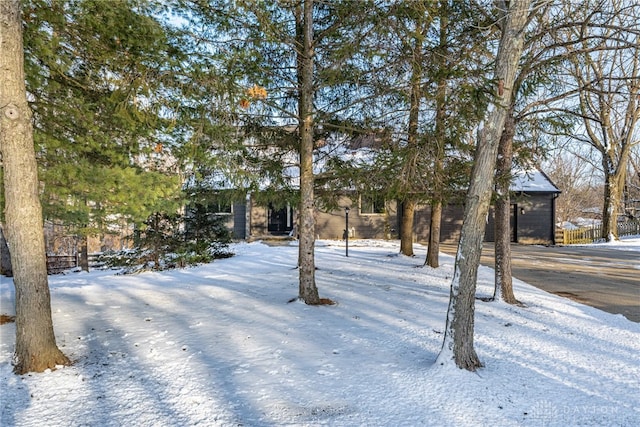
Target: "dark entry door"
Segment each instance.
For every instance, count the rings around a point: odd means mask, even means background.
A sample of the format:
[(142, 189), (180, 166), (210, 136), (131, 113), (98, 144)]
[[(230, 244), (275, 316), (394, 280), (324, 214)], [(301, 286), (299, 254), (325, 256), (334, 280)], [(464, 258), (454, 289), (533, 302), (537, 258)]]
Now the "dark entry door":
[[(487, 224), (485, 232), (485, 242), (495, 242), (495, 211), (493, 206), (491, 206), (489, 214)], [(510, 235), (511, 242), (517, 242), (517, 230), (516, 215), (517, 205), (511, 203), (510, 210)]]
[(269, 204), (268, 213), (268, 232), (275, 234), (288, 234), (293, 228), (293, 209), (289, 206), (281, 208), (276, 208), (271, 204)]

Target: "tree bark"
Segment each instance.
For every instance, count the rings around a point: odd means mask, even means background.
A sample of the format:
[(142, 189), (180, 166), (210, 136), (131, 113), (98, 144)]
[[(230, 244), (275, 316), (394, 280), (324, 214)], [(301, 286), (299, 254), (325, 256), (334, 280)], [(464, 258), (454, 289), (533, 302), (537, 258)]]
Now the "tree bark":
[(307, 304), (314, 305), (321, 304), (315, 280), (315, 263), (314, 256), (315, 234), (314, 184), (313, 161), (313, 128), (314, 124), (313, 111), (313, 78), (314, 58), (313, 35), (313, 0), (305, 0), (302, 5), (296, 8), (297, 37), (300, 45), (297, 57), (298, 65), (299, 104), (300, 168), (300, 195), (299, 266), (299, 297)]
[(0, 73), (3, 79), (0, 85), (0, 151), (2, 155), (4, 171), (5, 211), (7, 239), (10, 250), (14, 276), (16, 320), (16, 345), (14, 361), (14, 372), (21, 374), (34, 371), (39, 372), (61, 365), (70, 364), (69, 359), (57, 348), (53, 327), (47, 274), (42, 211), (39, 199), (39, 186), (30, 111), (26, 96), (22, 34), (21, 5), (20, 0), (1, 0), (0, 5)]
[(0, 275), (3, 275), (7, 277), (13, 277), (12, 268), (10, 254), (9, 250), (3, 230), (4, 226), (0, 226)]
[(523, 48), (524, 32), (529, 10), (529, 1), (508, 2), (502, 26), (502, 35), (497, 53), (494, 77), (496, 88), (495, 98), (488, 108), (483, 122), (479, 125), (477, 146), (470, 184), (466, 199), (463, 224), (455, 262), (454, 276), (452, 281), (444, 340), (437, 362), (443, 364), (451, 360), (460, 368), (473, 371), (482, 366), (474, 348), (474, 320), (476, 281), (490, 200), (498, 145), (505, 123), (508, 107), (511, 103), (513, 85)]
[(447, 66), (449, 54), (448, 42), (448, 2), (440, 2), (440, 10), (439, 43), (438, 49), (439, 53), (436, 57), (439, 62), (440, 76), (438, 80), (435, 99), (436, 104), (435, 127), (435, 142), (433, 176), (433, 181), (429, 241), (425, 264), (433, 268), (439, 268), (439, 254), (440, 234), (442, 217), (444, 182), (444, 163), (446, 140), (446, 127), (447, 87), (448, 81)]
[(414, 256), (413, 247), (414, 232), (413, 230), (414, 222), (416, 201), (411, 197), (403, 202), (402, 207), (401, 225), (400, 242), (400, 253), (409, 256)]
[(429, 222), (429, 245), (427, 249), (427, 257), (425, 260), (425, 264), (432, 268), (438, 268), (440, 265), (440, 230), (442, 222), (442, 201), (438, 199), (431, 202), (431, 218)]
[(516, 123), (513, 114), (513, 103), (509, 111), (499, 145), (498, 152), (496, 178), (496, 190), (497, 196), (495, 207), (495, 275), (494, 300), (503, 300), (510, 304), (520, 304), (513, 292), (513, 286), (511, 262), (511, 213), (510, 188), (512, 172), (513, 144)]
[(88, 237), (84, 234), (80, 239), (80, 248), (79, 265), (82, 271), (89, 272), (88, 251)]
[(442, 200), (432, 200), (431, 207), (430, 230), (427, 254), (425, 264), (433, 268), (439, 268), (439, 252), (440, 236), (442, 216)]
[[(617, 220), (621, 204), (622, 206), (623, 189), (626, 176), (626, 165), (619, 164), (614, 173), (613, 171), (605, 169), (604, 198), (602, 229), (602, 233), (601, 237), (607, 241), (619, 240), (617, 225)], [(603, 162), (605, 167), (608, 165), (608, 161)]]
[(406, 198), (403, 202), (403, 206), (401, 230), (401, 243), (400, 252), (407, 256), (413, 256), (414, 222), (416, 202), (415, 193), (415, 181), (417, 178), (417, 164), (419, 155), (417, 146), (418, 134), (419, 114), (422, 95), (421, 88), (423, 53), (422, 54), (423, 31), (422, 26), (416, 29), (411, 61), (410, 96), (409, 114), (407, 134), (408, 158), (405, 162), (403, 174), (404, 186), (403, 190), (407, 193)]

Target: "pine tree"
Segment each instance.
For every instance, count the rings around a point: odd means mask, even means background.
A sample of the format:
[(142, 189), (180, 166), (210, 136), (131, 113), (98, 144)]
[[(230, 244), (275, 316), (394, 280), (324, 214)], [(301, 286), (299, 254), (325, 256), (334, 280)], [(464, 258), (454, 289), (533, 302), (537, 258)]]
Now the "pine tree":
[(119, 225), (124, 221), (139, 222), (177, 196), (180, 189), (180, 180), (164, 161), (171, 156), (167, 142), (170, 124), (161, 113), (169, 101), (164, 95), (175, 83), (171, 74), (179, 58), (178, 51), (172, 47), (164, 28), (153, 16), (155, 9), (150, 1), (96, 2), (92, 1), (34, 0), (24, 3), (25, 27), (25, 70), (35, 126), (34, 137), (43, 187), (42, 198), (45, 218), (63, 223), (83, 240), (88, 236), (110, 231), (110, 225)]
[[(348, 168), (337, 164), (345, 178), (342, 184), (356, 185), (364, 191), (376, 191), (389, 199), (397, 199), (401, 204), (401, 254), (413, 255), (414, 210), (419, 204), (432, 204), (430, 243), (427, 264), (436, 268), (440, 234), (440, 210), (453, 192), (468, 179), (468, 168), (464, 168), (467, 147), (463, 142), (466, 130), (477, 122), (486, 102), (482, 94), (484, 65), (478, 66), (472, 57), (482, 57), (482, 38), (477, 36), (478, 18), (465, 3), (420, 1), (377, 5), (366, 19), (372, 22), (369, 38), (362, 48), (363, 60), (360, 85), (368, 88), (371, 100), (363, 101), (361, 121), (377, 131), (369, 132), (381, 140), (374, 164)], [(360, 168), (362, 173), (351, 172)]]
[[(359, 69), (358, 60), (350, 60), (356, 55), (358, 42), (367, 36), (356, 31), (358, 19), (353, 13), (353, 2), (268, 2), (252, 3), (216, 1), (187, 6), (178, 1), (180, 7), (190, 7), (191, 16), (196, 16), (206, 30), (207, 46), (201, 60), (210, 62), (227, 77), (228, 99), (240, 107), (232, 111), (229, 122), (238, 132), (233, 138), (215, 147), (229, 161), (226, 165), (237, 165), (241, 167), (221, 167), (212, 161), (209, 172), (231, 173), (231, 182), (243, 184), (246, 191), (260, 190), (262, 197), (280, 196), (279, 202), (296, 200), (298, 207), (298, 234), (300, 241), (299, 264), (300, 279), (299, 296), (309, 304), (321, 303), (315, 282), (314, 247), (315, 235), (314, 212), (317, 205), (315, 176), (313, 165), (319, 153), (319, 141), (328, 135), (341, 133), (361, 93), (349, 92), (357, 83), (344, 77), (348, 74), (353, 77)], [(297, 166), (301, 175), (292, 177), (291, 170)], [(361, 6), (366, 9), (370, 2), (362, 2)], [(288, 197), (295, 192), (299, 193), (298, 197)]]

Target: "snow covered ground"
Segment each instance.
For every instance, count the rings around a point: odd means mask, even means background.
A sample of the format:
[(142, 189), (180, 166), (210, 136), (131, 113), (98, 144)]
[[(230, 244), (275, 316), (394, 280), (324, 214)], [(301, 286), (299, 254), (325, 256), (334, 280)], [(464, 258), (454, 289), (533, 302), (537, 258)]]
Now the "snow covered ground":
[[(485, 367), (474, 373), (434, 364), (442, 342), (454, 258), (442, 254), (440, 269), (421, 268), (426, 249), (417, 245), (417, 258), (398, 256), (398, 242), (350, 241), (349, 258), (344, 257), (344, 243), (321, 241), (316, 246), (317, 281), (321, 296), (335, 300), (338, 305), (314, 307), (286, 302), (297, 295), (296, 246), (270, 247), (260, 243), (235, 245), (236, 256), (196, 268), (125, 276), (106, 271), (50, 276), (53, 315), (58, 344), (76, 363), (52, 372), (22, 376), (11, 374), (15, 327), (12, 323), (0, 326), (0, 426), (519, 426), (640, 426), (640, 324), (543, 292), (516, 279), (514, 292), (527, 307), (477, 301), (475, 347)], [(11, 280), (3, 277), (0, 287), (0, 313), (13, 314), (14, 291)], [(493, 270), (480, 267), (478, 296), (492, 294)], [(640, 239), (629, 239), (618, 247), (640, 250)]]

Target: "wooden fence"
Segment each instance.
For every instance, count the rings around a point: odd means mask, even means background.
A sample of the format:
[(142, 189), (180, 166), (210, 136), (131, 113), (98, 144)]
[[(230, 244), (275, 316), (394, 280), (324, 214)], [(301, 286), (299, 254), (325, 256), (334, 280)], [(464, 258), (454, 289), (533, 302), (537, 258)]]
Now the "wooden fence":
[[(557, 236), (556, 240), (558, 244), (583, 244), (592, 243), (604, 240), (601, 236), (602, 230), (602, 225), (585, 228), (580, 228), (572, 230), (561, 230), (562, 234)], [(631, 221), (618, 224), (618, 235), (619, 237), (631, 235), (640, 235), (640, 221)]]
[[(78, 255), (47, 255), (47, 272), (49, 275), (54, 274), (59, 274), (65, 271), (78, 267), (80, 259)], [(98, 254), (90, 254), (88, 257), (90, 266), (94, 266), (98, 258)]]

